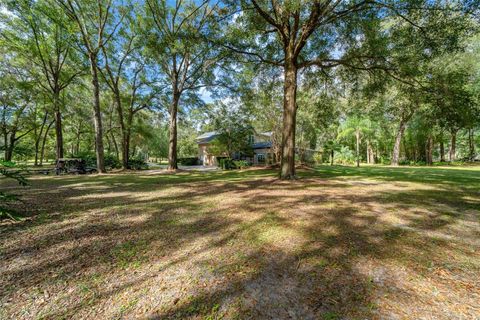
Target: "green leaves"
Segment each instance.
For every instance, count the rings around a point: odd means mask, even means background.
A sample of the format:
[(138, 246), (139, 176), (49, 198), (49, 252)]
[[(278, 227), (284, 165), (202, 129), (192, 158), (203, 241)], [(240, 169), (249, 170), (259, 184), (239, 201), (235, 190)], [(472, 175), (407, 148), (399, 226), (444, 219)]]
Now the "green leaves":
[[(15, 220), (19, 220), (21, 216), (14, 210), (8, 207), (8, 204), (15, 202), (19, 200), (18, 196), (14, 194), (11, 194), (0, 191), (0, 220), (7, 219)], [(22, 186), (27, 186), (28, 182), (22, 174), (18, 170), (14, 170), (15, 166), (13, 162), (0, 161), (0, 175), (6, 178), (15, 180)]]

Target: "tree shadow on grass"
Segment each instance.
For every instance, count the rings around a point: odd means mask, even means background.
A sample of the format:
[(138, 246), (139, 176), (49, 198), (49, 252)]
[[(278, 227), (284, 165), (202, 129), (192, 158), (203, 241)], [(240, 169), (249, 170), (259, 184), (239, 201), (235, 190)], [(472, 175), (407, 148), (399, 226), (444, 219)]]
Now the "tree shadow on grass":
[[(121, 281), (112, 289), (100, 288), (95, 300), (89, 304), (74, 301), (65, 308), (45, 314), (51, 318), (83, 314), (118, 296), (118, 291), (148, 289), (152, 284), (151, 280), (192, 266), (189, 277), (206, 280), (208, 287), (192, 284), (185, 295), (172, 286), (152, 292), (154, 302), (138, 302), (139, 306), (151, 305), (146, 315), (153, 319), (175, 318), (179, 319), (223, 315), (228, 318), (277, 319), (321, 319), (382, 318), (395, 316), (376, 305), (379, 295), (386, 292), (402, 299), (415, 296), (416, 292), (406, 291), (392, 278), (373, 270), (371, 274), (362, 267), (364, 260), (389, 261), (420, 274), (427, 271), (432, 260), (442, 261), (442, 252), (463, 250), (458, 237), (450, 241), (429, 237), (425, 231), (439, 230), (466, 218), (461, 212), (475, 209), (475, 201), (469, 203), (437, 190), (410, 190), (399, 192), (382, 191), (375, 194), (354, 194), (349, 184), (312, 177), (290, 183), (278, 182), (268, 172), (260, 175), (232, 175), (232, 181), (222, 176), (203, 175), (207, 179), (182, 177), (174, 182), (164, 177), (137, 177), (141, 182), (131, 177), (101, 177), (101, 182), (88, 179), (86, 185), (72, 178), (67, 179), (68, 193), (64, 187), (53, 190), (63, 197), (44, 206), (45, 212), (57, 211), (59, 205), (65, 205), (61, 215), (33, 223), (29, 226), (20, 225), (9, 227), (8, 237), (13, 237), (34, 227), (42, 227), (49, 231), (30, 240), (15, 242), (3, 250), (3, 257), (10, 260), (23, 255), (28, 263), (8, 269), (2, 268), (3, 296), (12, 296), (14, 290), (27, 292), (35, 287), (47, 286), (51, 273), (61, 273), (66, 281), (76, 284), (76, 278), (94, 273), (126, 275), (119, 264), (123, 258), (127, 264), (143, 255), (140, 268), (145, 274), (128, 281)], [(389, 209), (397, 210), (404, 221), (403, 225), (387, 224), (382, 219), (387, 204)], [(33, 186), (47, 198), (52, 194), (52, 182)], [(122, 311), (122, 315), (143, 316), (134, 308)], [(432, 211), (433, 215), (414, 214), (414, 208)], [(155, 186), (166, 193), (149, 194)], [(85, 213), (96, 209), (101, 212), (92, 216)], [(130, 255), (127, 243), (133, 243), (134, 251)], [(451, 219), (443, 219), (443, 212), (450, 212)], [(89, 195), (102, 194), (101, 200)], [(430, 223), (441, 218), (441, 224)], [(214, 203), (217, 196), (223, 203)], [(419, 252), (414, 259), (408, 257)]]

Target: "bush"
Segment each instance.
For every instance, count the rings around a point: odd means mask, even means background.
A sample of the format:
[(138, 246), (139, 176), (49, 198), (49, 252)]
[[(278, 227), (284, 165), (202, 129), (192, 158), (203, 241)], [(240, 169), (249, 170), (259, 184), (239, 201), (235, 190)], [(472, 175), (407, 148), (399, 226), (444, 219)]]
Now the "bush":
[(219, 166), (224, 170), (229, 170), (236, 169), (236, 166), (233, 160), (229, 158), (217, 158), (218, 160)]
[(77, 154), (73, 154), (69, 155), (69, 157), (74, 158), (78, 158), (84, 160), (87, 167), (96, 167), (96, 156), (94, 153), (90, 152), (81, 152)]
[(234, 160), (233, 163), (236, 168), (241, 169), (248, 167), (250, 164), (245, 160)]
[[(105, 167), (112, 169), (116, 169), (121, 168), (121, 164), (118, 158), (115, 156), (108, 154), (104, 156), (104, 159)], [(96, 167), (96, 162), (95, 164)], [(95, 160), (96, 161), (96, 157)]]
[(141, 170), (148, 169), (148, 166), (146, 162), (143, 158), (139, 157), (134, 157), (129, 159), (129, 168), (133, 170)]
[(186, 157), (182, 158), (178, 158), (178, 163), (185, 166), (189, 166), (198, 165), (199, 161), (198, 162), (198, 158), (194, 157)]
[[(95, 153), (89, 152), (82, 152), (74, 155), (70, 155), (69, 157), (74, 158), (78, 158), (84, 160), (87, 167), (95, 167), (97, 166)], [(109, 169), (116, 169), (121, 168), (121, 163), (119, 159), (114, 155), (110, 154), (105, 154), (104, 157), (104, 163), (106, 168)]]
[(343, 146), (339, 151), (334, 154), (334, 158), (336, 163), (345, 164), (343, 165), (350, 164), (354, 164), (356, 159), (355, 155), (352, 150), (350, 150), (347, 146)]

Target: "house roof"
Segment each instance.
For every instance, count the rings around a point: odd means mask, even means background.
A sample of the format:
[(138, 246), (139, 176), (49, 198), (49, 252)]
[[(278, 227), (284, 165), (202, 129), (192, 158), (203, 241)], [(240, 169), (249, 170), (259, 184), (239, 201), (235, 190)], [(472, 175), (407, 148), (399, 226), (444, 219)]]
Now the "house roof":
[(197, 143), (200, 144), (208, 143), (215, 139), (218, 134), (216, 131), (210, 131), (212, 132), (208, 132), (204, 133), (196, 138)]
[[(218, 135), (218, 131), (210, 131), (212, 132), (207, 132), (202, 134), (196, 138), (197, 145), (198, 144), (205, 144), (209, 143), (215, 139)], [(272, 148), (272, 142), (270, 141), (266, 141), (262, 142), (258, 142), (253, 144), (252, 147), (254, 149)], [(272, 132), (263, 132), (257, 134), (262, 135), (270, 138), (272, 136)]]
[(252, 146), (253, 149), (257, 149), (270, 148), (272, 147), (272, 142), (270, 141), (266, 141), (262, 142), (254, 143)]

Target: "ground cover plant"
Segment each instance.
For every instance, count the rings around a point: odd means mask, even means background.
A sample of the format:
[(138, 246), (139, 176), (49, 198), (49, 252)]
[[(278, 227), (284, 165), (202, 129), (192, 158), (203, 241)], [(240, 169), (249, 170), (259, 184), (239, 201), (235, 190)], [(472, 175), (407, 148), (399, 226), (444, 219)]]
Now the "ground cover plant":
[(299, 179), (292, 181), (279, 180), (275, 171), (259, 169), (232, 171), (166, 173), (160, 170), (95, 176), (31, 176), (28, 188), (20, 187), (13, 182), (3, 181), (1, 188), (23, 196), (17, 209), (25, 211), (28, 217), (19, 222), (3, 222), (0, 227), (0, 319), (33, 319), (137, 318), (144, 319), (410, 319), (474, 319), (480, 317), (480, 281), (480, 170), (479, 166), (445, 167), (398, 167), (367, 166), (358, 168), (342, 166), (320, 166), (310, 170), (298, 170)]

